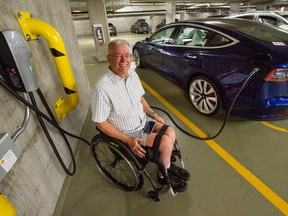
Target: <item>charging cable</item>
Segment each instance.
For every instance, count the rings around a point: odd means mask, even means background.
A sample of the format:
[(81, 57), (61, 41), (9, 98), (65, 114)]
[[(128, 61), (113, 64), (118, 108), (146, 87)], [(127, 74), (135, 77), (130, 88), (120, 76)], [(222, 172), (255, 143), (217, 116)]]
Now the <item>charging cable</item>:
[(150, 107), (153, 109), (159, 110), (165, 113), (171, 120), (176, 127), (185, 134), (193, 138), (201, 140), (210, 140), (215, 138), (221, 133), (225, 126), (227, 122), (229, 116), (236, 101), (243, 90), (248, 82), (254, 74), (261, 70), (258, 68), (254, 68), (252, 72), (250, 72), (250, 73), (245, 81), (241, 87), (239, 91), (232, 102), (232, 103), (229, 109), (226, 114), (225, 118), (221, 127), (219, 131), (214, 135), (210, 137), (202, 137), (196, 136), (186, 131), (179, 126), (168, 112), (160, 108), (156, 107)]
[[(32, 92), (29, 93), (30, 99), (31, 97), (32, 104), (30, 103), (13, 90), (0, 78), (0, 84), (7, 90), (15, 97), (24, 104), (28, 107), (35, 112), (41, 126), (60, 164), (66, 173), (71, 176), (75, 174), (76, 170), (76, 166), (75, 157), (72, 149), (66, 136), (65, 135), (75, 138), (82, 141), (90, 146), (92, 144), (86, 140), (67, 131), (60, 127), (58, 123), (48, 105), (40, 89), (38, 87), (37, 92), (39, 97), (50, 117), (49, 117), (38, 109), (36, 101)], [(58, 129), (66, 144), (68, 148), (70, 154), (72, 158), (72, 162), (73, 168), (71, 172), (65, 165), (54, 143), (44, 122), (43, 119), (45, 120), (57, 129)], [(223, 123), (219, 131), (214, 135), (210, 137), (202, 137), (196, 136), (186, 131), (179, 126), (167, 111), (157, 107), (150, 107), (152, 108), (164, 112), (171, 120), (177, 128), (185, 134), (196, 139), (203, 140), (210, 140), (215, 138), (221, 133), (225, 126), (232, 109), (236, 101), (248, 82), (254, 74), (261, 70), (258, 68), (254, 68), (252, 72), (250, 73), (232, 102), (232, 103), (226, 115)]]
[[(76, 170), (76, 164), (74, 155), (70, 144), (65, 134), (69, 136), (77, 139), (82, 141), (88, 145), (92, 145), (86, 140), (67, 131), (60, 127), (57, 121), (53, 115), (40, 89), (37, 89), (37, 92), (42, 102), (50, 116), (50, 118), (45, 114), (39, 110), (36, 101), (32, 92), (29, 93), (30, 99), (31, 97), (32, 104), (30, 103), (13, 90), (0, 78), (0, 84), (7, 90), (15, 97), (24, 104), (36, 113), (36, 115), (45, 134), (52, 148), (55, 153), (58, 160), (60, 164), (66, 173), (71, 176), (75, 174)], [(57, 129), (58, 129), (66, 144), (68, 148), (70, 154), (72, 158), (72, 163), (73, 167), (72, 171), (69, 171), (67, 167), (65, 165), (55, 145), (43, 120), (44, 119), (53, 126)]]

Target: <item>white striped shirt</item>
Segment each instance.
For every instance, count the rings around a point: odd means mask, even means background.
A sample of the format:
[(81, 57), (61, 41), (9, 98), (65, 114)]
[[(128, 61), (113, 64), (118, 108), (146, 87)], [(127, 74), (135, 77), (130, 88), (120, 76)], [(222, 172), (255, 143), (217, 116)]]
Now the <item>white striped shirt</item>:
[(136, 72), (132, 70), (128, 71), (126, 80), (121, 78), (116, 75), (108, 68), (107, 74), (106, 72), (95, 84), (91, 91), (91, 101), (92, 117), (92, 121), (97, 122), (102, 122), (107, 120), (124, 133), (129, 134), (141, 130), (144, 126), (146, 122), (146, 116), (141, 102), (141, 98), (145, 93), (144, 89)]

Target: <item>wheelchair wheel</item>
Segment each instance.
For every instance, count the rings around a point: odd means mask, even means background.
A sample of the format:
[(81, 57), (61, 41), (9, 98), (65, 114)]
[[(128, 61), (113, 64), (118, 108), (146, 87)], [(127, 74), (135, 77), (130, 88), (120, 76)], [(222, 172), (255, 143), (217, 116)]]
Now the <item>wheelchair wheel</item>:
[(99, 134), (93, 137), (91, 145), (91, 150), (92, 156), (99, 171), (113, 183), (122, 189), (126, 191), (134, 191), (142, 188), (144, 182), (143, 177), (143, 173), (139, 171), (141, 168), (141, 166), (137, 160), (136, 157), (127, 146), (118, 140), (103, 134)]

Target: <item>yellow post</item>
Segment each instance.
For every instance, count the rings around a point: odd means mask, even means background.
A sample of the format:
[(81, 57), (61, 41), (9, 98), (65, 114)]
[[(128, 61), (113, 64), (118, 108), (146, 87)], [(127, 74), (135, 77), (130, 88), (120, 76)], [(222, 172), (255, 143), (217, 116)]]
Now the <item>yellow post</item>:
[(7, 199), (4, 195), (0, 194), (0, 216), (16, 216), (17, 214), (16, 209), (14, 207)]
[(79, 97), (78, 89), (77, 88), (66, 51), (61, 37), (57, 31), (51, 26), (45, 22), (31, 17), (29, 12), (22, 12), (16, 11), (16, 16), (19, 24), (22, 30), (23, 35), (26, 40), (38, 39), (39, 34), (47, 41), (59, 74), (64, 90), (66, 94), (66, 102), (61, 96), (54, 104), (54, 109), (56, 113), (58, 119), (60, 123), (65, 116), (65, 114), (75, 108), (78, 103)]

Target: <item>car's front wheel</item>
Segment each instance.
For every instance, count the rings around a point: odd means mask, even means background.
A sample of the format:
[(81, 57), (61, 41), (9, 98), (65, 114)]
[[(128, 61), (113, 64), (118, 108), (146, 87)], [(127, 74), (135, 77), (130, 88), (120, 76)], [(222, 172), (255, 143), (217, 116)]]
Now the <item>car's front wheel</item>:
[(217, 87), (212, 80), (204, 76), (198, 76), (193, 78), (190, 84), (189, 91), (189, 93), (190, 99), (195, 109), (199, 112), (205, 115), (210, 116), (216, 115), (219, 112), (222, 107), (222, 101), (220, 93)]
[(135, 63), (135, 65), (140, 68), (143, 68), (144, 67), (143, 63), (141, 59), (141, 57), (138, 50), (136, 49), (135, 48), (133, 52), (133, 56)]

